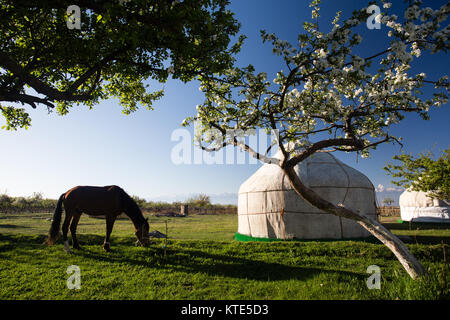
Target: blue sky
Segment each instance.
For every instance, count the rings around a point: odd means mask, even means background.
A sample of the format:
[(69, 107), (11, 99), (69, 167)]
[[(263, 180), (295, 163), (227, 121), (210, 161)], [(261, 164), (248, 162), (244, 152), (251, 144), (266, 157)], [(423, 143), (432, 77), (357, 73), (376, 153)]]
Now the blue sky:
[[(122, 114), (119, 104), (113, 100), (104, 101), (91, 110), (86, 107), (73, 108), (69, 114), (63, 117), (54, 112), (49, 114), (44, 107), (29, 111), (33, 123), (29, 129), (12, 132), (0, 130), (0, 192), (6, 192), (13, 196), (28, 196), (35, 192), (41, 192), (47, 197), (55, 198), (75, 185), (120, 185), (131, 194), (150, 199), (157, 198), (161, 200), (198, 193), (214, 194), (237, 193), (240, 184), (259, 168), (260, 164), (211, 165), (175, 165), (171, 160), (171, 152), (178, 142), (170, 140), (172, 133), (179, 128), (184, 118), (195, 114), (195, 106), (204, 100), (196, 81), (186, 84), (170, 80), (165, 84), (154, 84), (155, 91), (164, 86), (165, 96), (155, 104), (155, 110), (149, 111), (143, 108), (128, 116)], [(280, 58), (273, 55), (270, 44), (262, 44), (259, 31), (264, 29), (294, 43), (304, 21), (309, 19), (311, 14), (306, 1), (294, 0), (272, 1), (251, 0), (239, 1), (234, 0), (230, 7), (242, 25), (241, 32), (248, 37), (238, 57), (238, 63), (242, 66), (252, 63), (258, 72), (267, 72), (270, 77), (284, 67)], [(449, 146), (450, 134), (448, 127), (450, 116), (449, 107), (445, 105), (431, 112), (431, 121), (424, 121), (412, 113), (399, 125), (392, 127), (392, 134), (402, 136), (404, 140), (403, 151), (415, 154), (431, 149), (437, 154)], [(400, 146), (387, 144), (379, 147), (369, 159), (357, 159), (355, 155), (335, 154), (338, 158), (367, 175), (375, 186), (381, 184), (388, 188), (392, 185), (382, 169), (386, 162), (400, 152)], [(356, 9), (361, 9), (366, 3), (362, 1), (323, 1), (321, 26), (327, 29), (335, 11), (342, 10), (344, 18)], [(429, 80), (449, 72), (448, 62), (442, 55), (428, 57), (420, 65), (420, 70), (426, 73)], [(361, 52), (374, 53), (384, 42), (388, 29), (383, 25), (381, 30), (361, 29), (364, 45)], [(433, 8), (442, 1), (433, 2)], [(394, 1), (393, 12), (398, 4)]]

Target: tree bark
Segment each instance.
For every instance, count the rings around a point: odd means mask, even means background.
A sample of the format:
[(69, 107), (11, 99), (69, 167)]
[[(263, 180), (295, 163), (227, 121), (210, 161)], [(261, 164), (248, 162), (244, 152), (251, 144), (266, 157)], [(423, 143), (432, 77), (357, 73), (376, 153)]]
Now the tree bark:
[(391, 250), (411, 277), (411, 278), (415, 279), (425, 274), (425, 270), (417, 259), (411, 253), (407, 248), (405, 244), (380, 223), (366, 216), (363, 216), (352, 211), (346, 208), (342, 205), (336, 205), (329, 202), (322, 198), (311, 189), (307, 187), (303, 184), (295, 171), (293, 166), (286, 166), (283, 170), (288, 178), (295, 191), (306, 201), (312, 205), (328, 213), (353, 220), (358, 223), (378, 239)]

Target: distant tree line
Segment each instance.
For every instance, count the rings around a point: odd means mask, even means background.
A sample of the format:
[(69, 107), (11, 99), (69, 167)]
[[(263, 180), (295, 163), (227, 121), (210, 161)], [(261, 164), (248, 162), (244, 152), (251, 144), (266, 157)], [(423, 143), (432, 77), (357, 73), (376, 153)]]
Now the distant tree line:
[(157, 212), (172, 211), (177, 212), (180, 210), (180, 206), (184, 205), (188, 205), (190, 209), (189, 209), (192, 213), (192, 209), (207, 209), (218, 210), (226, 212), (234, 212), (237, 206), (229, 204), (228, 205), (218, 204), (211, 204), (209, 195), (203, 194), (199, 194), (189, 198), (185, 201), (176, 201), (171, 203), (163, 202), (157, 202), (147, 201), (144, 199), (137, 196), (132, 196), (142, 211), (147, 212)]
[[(46, 212), (51, 212), (55, 209), (57, 201), (56, 199), (48, 199), (43, 197), (42, 193), (36, 191), (31, 197), (12, 197), (5, 193), (0, 194), (0, 213), (16, 213), (27, 212), (31, 213)], [(175, 202), (171, 203), (165, 202), (154, 202), (146, 200), (137, 196), (133, 196), (133, 198), (142, 210), (148, 212), (157, 212), (169, 210), (179, 210), (181, 205), (187, 205), (193, 208), (216, 209), (221, 209), (234, 208), (234, 205), (211, 204), (209, 195), (200, 194), (191, 198), (190, 198), (183, 202)]]
[(33, 212), (42, 212), (53, 211), (56, 206), (57, 200), (53, 199), (43, 199), (42, 193), (36, 192), (30, 197), (13, 197), (6, 194), (0, 194), (0, 212), (3, 213)]

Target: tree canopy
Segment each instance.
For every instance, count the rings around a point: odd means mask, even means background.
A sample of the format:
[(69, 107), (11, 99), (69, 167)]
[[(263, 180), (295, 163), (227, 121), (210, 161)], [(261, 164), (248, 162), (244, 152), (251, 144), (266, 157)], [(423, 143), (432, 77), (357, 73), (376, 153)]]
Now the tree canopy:
[(394, 200), (392, 198), (388, 197), (386, 199), (385, 197), (382, 201), (383, 205), (385, 205), (389, 206), (394, 203)]
[[(342, 203), (330, 203), (302, 182), (294, 166), (317, 152), (356, 152), (365, 157), (380, 144), (400, 141), (399, 137), (392, 136), (389, 130), (392, 125), (400, 122), (407, 113), (415, 113), (428, 120), (430, 109), (448, 102), (448, 75), (443, 75), (438, 79), (428, 79), (425, 72), (411, 73), (411, 62), (415, 59), (420, 59), (424, 52), (432, 53), (447, 52), (450, 27), (445, 22), (450, 11), (449, 2), (439, 8), (423, 7), (421, 1), (410, 1), (406, 10), (398, 15), (390, 12), (391, 3), (384, 1), (376, 2), (383, 11), (376, 19), (388, 32), (390, 39), (385, 48), (367, 46), (374, 49), (372, 53), (364, 55), (357, 50), (363, 42), (363, 37), (355, 31), (358, 26), (365, 26), (372, 17), (372, 11), (367, 6), (355, 11), (349, 18), (341, 22), (341, 12), (336, 13), (330, 32), (324, 32), (319, 29), (320, 1), (311, 1), (312, 21), (305, 21), (297, 42), (292, 43), (278, 38), (275, 34), (261, 30), (262, 41), (273, 43), (273, 53), (282, 59), (281, 69), (272, 82), (267, 80), (267, 72), (256, 73), (253, 66), (231, 68), (221, 77), (201, 77), (201, 88), (206, 98), (203, 104), (197, 106), (197, 115), (186, 119), (183, 125), (188, 125), (195, 121), (200, 125), (198, 143), (204, 150), (216, 150), (227, 145), (235, 145), (265, 163), (276, 164), (281, 168), (296, 192), (310, 204), (328, 213), (356, 221), (390, 248), (413, 279), (424, 274), (424, 269), (401, 241), (377, 221), (353, 211)], [(248, 132), (255, 129), (261, 129), (278, 132), (277, 145), (281, 153), (280, 157), (270, 157), (266, 150), (257, 150), (240, 138), (238, 132)], [(421, 91), (427, 85), (434, 91), (432, 97), (425, 97)]]
[[(359, 152), (364, 157), (379, 144), (387, 142), (401, 142), (389, 133), (389, 128), (403, 119), (406, 113), (415, 113), (428, 120), (430, 108), (440, 106), (448, 101), (448, 76), (444, 75), (439, 79), (427, 79), (426, 73), (409, 74), (412, 60), (420, 57), (423, 50), (435, 53), (449, 50), (448, 35), (450, 28), (443, 24), (450, 10), (449, 3), (435, 10), (428, 8), (420, 8), (416, 0), (406, 11), (402, 23), (396, 14), (385, 13), (380, 22), (388, 27), (391, 41), (389, 46), (377, 50), (366, 56), (361, 56), (353, 49), (363, 42), (363, 38), (353, 30), (358, 26), (365, 23), (369, 16), (365, 8), (354, 12), (351, 18), (341, 22), (339, 12), (334, 20), (332, 30), (328, 33), (321, 32), (317, 22), (304, 22), (304, 33), (299, 34), (297, 44), (291, 44), (262, 29), (261, 34), (263, 42), (268, 41), (273, 44), (273, 52), (282, 58), (287, 71), (280, 70), (273, 82), (268, 81), (266, 72), (256, 73), (252, 65), (243, 68), (233, 67), (221, 78), (202, 78), (201, 88), (205, 93), (206, 101), (197, 107), (198, 115), (185, 120), (186, 125), (195, 120), (201, 123), (203, 131), (216, 130), (215, 140), (221, 145), (229, 144), (242, 147), (264, 162), (293, 166), (318, 150), (353, 152)], [(232, 135), (226, 135), (226, 131), (240, 130), (245, 131), (260, 128), (279, 131), (279, 148), (283, 151), (284, 160), (268, 159), (263, 152), (257, 152), (242, 144)], [(437, 88), (431, 98), (424, 98), (421, 91), (424, 85)], [(314, 19), (319, 17), (319, 0), (312, 3)], [(291, 141), (301, 147), (286, 151), (284, 144)], [(317, 133), (327, 133), (332, 138), (326, 139)], [(386, 10), (391, 6), (385, 4)]]
[(416, 158), (410, 154), (403, 154), (394, 156), (392, 160), (397, 160), (401, 164), (388, 163), (384, 169), (397, 180), (392, 181), (393, 184), (404, 187), (406, 189), (410, 188), (415, 191), (420, 191), (427, 192), (433, 197), (445, 200), (450, 198), (450, 149), (446, 149), (438, 159), (434, 160), (432, 152), (424, 153), (420, 153)]
[[(126, 114), (134, 111), (141, 105), (152, 109), (152, 103), (164, 94), (159, 88), (149, 88), (145, 80), (165, 81), (170, 77), (187, 82), (200, 75), (206, 76), (215, 73), (219, 73), (230, 66), (243, 38), (239, 38), (234, 45), (230, 45), (231, 38), (237, 34), (240, 25), (227, 7), (229, 0), (196, 0), (174, 1), (160, 0), (96, 1), (82, 0), (76, 1), (44, 0), (40, 1), (18, 0), (2, 0), (0, 5), (0, 111), (6, 119), (5, 129), (13, 129), (30, 126), (31, 120), (25, 109), (10, 103), (18, 103), (34, 108), (40, 104), (51, 110), (55, 108), (61, 114), (66, 114), (72, 106), (82, 104), (92, 107), (104, 99), (117, 98)], [(75, 18), (67, 8), (76, 4), (80, 9), (80, 29), (68, 27), (68, 18)]]

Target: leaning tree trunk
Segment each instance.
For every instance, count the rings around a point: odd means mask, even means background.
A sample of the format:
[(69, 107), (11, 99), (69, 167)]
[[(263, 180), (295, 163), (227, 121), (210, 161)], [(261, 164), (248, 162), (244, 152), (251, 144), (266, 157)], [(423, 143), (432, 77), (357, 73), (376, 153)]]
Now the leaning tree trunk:
[(416, 258), (410, 253), (405, 244), (381, 224), (377, 221), (365, 216), (360, 215), (348, 209), (341, 205), (336, 206), (322, 198), (311, 189), (305, 186), (301, 181), (294, 169), (295, 168), (289, 166), (283, 169), (295, 191), (305, 200), (312, 205), (328, 213), (338, 216), (354, 220), (366, 229), (384, 244), (392, 251), (408, 273), (413, 279), (417, 278), (425, 274), (425, 270)]

